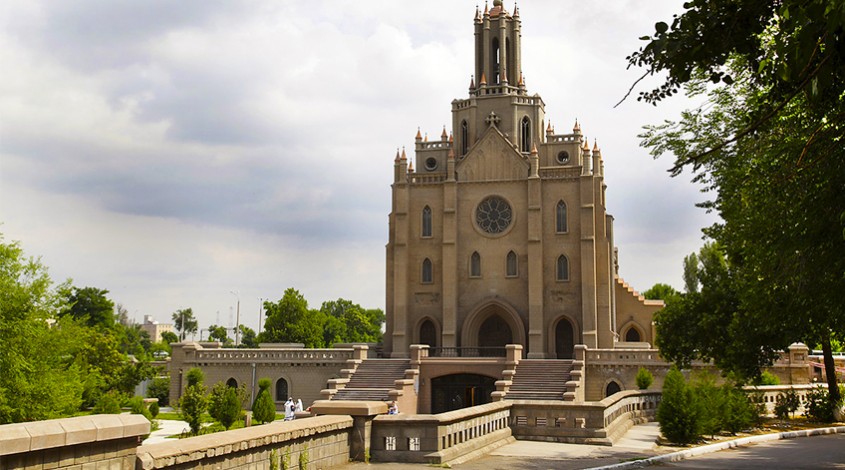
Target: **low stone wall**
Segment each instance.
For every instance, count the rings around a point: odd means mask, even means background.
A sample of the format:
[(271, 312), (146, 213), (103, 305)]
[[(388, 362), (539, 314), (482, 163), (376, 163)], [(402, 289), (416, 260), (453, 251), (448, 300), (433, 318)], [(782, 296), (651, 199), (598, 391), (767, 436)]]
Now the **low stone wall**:
[(142, 446), (137, 448), (137, 469), (147, 470), (152, 469), (267, 469), (271, 468), (271, 458), (280, 459), (288, 458), (292, 467), (297, 468), (301, 454), (307, 453), (308, 469), (329, 468), (347, 463), (350, 455), (349, 439), (353, 423), (351, 416), (321, 416), (290, 421), (277, 421), (263, 425)]
[(661, 395), (659, 391), (624, 391), (600, 401), (579, 403), (530, 400), (514, 400), (510, 413), (510, 424), (514, 437), (519, 440), (528, 440), (603, 445), (611, 445), (633, 425), (653, 420)]
[(488, 449), (498, 443), (506, 443), (511, 436), (508, 420), (511, 402), (504, 401), (467, 408), (434, 415), (384, 415), (376, 417), (373, 422), (370, 449), (373, 460), (381, 462), (408, 462), (438, 464), (449, 462), (481, 449)]
[(807, 393), (814, 388), (823, 387), (826, 391), (826, 386), (822, 384), (804, 384), (802, 385), (780, 385), (758, 386), (747, 386), (742, 389), (753, 399), (762, 401), (766, 408), (766, 413), (770, 415), (774, 415), (774, 409), (776, 405), (788, 392), (791, 389), (795, 391), (800, 404), (795, 413), (802, 414), (805, 412), (805, 405), (807, 401)]
[(142, 415), (92, 415), (69, 418), (12, 424), (0, 426), (0, 469), (19, 469), (108, 468), (135, 469), (136, 449), (142, 438), (150, 432), (150, 423)]

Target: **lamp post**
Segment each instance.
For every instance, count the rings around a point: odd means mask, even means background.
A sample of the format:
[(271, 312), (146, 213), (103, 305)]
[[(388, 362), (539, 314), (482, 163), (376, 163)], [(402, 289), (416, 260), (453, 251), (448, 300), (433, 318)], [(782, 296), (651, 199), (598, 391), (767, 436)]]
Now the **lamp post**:
[(240, 303), (239, 294), (235, 291), (230, 291), (237, 299), (236, 317), (235, 336), (235, 346), (236, 348), (239, 344), (239, 307)]
[(261, 322), (263, 311), (263, 298), (259, 297), (259, 307), (258, 326), (256, 332), (257, 335), (261, 332), (261, 328), (262, 322)]

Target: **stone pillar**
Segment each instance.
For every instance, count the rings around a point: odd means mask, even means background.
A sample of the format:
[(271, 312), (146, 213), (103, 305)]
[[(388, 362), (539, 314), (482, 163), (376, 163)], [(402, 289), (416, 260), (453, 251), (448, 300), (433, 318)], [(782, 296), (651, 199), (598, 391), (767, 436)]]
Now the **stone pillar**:
[(350, 434), (350, 459), (356, 461), (364, 461), (369, 452), (373, 419), (380, 414), (386, 414), (388, 410), (387, 403), (371, 401), (354, 401), (318, 400), (312, 406), (312, 414), (316, 416), (321, 415), (350, 415), (353, 419), (353, 428)]

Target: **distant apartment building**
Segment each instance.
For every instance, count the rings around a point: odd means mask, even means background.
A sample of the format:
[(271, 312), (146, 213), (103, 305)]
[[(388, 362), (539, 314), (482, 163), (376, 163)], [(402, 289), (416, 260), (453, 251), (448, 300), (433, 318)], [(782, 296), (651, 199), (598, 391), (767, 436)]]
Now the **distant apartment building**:
[(145, 315), (142, 327), (149, 335), (152, 341), (159, 342), (162, 340), (162, 333), (167, 332), (173, 332), (174, 328), (173, 324), (165, 324), (156, 322), (151, 315)]

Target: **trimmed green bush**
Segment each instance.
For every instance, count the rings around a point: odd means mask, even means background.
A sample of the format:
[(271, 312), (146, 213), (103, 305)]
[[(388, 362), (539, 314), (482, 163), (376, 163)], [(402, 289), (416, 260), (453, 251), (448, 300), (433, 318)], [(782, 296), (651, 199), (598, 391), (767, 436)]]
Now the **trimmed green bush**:
[(237, 421), (241, 414), (241, 405), (236, 388), (230, 387), (225, 383), (219, 381), (212, 389), (209, 398), (209, 414), (222, 425), (227, 430)]
[(152, 421), (153, 417), (143, 400), (143, 397), (137, 396), (131, 398), (129, 403), (131, 412), (133, 414), (138, 414), (142, 415), (149, 420)]
[(700, 407), (693, 392), (686, 382), (683, 375), (676, 366), (672, 366), (664, 381), (662, 400), (657, 410), (657, 418), (661, 432), (665, 438), (672, 442), (680, 444), (687, 444), (697, 441), (701, 435), (701, 414)]
[(121, 403), (123, 395), (116, 391), (109, 391), (99, 397), (93, 409), (93, 414), (119, 414), (121, 411)]
[(203, 371), (199, 368), (194, 367), (190, 369), (187, 373), (186, 377), (188, 386), (196, 385), (201, 384), (204, 380), (204, 375)]
[(263, 378), (258, 381), (259, 391), (252, 408), (254, 420), (259, 423), (267, 423), (275, 420), (276, 414), (275, 405), (270, 395), (269, 390), (271, 383), (269, 378)]
[(648, 389), (653, 382), (654, 378), (652, 373), (647, 369), (643, 367), (640, 367), (637, 374), (635, 379), (637, 386), (640, 390), (644, 390)]
[(157, 402), (152, 402), (149, 407), (149, 411), (152, 417), (152, 418), (156, 418), (160, 412), (160, 408)]
[(152, 379), (151, 383), (147, 389), (147, 398), (157, 398), (160, 406), (169, 406), (169, 393), (170, 381), (169, 377), (157, 377)]

